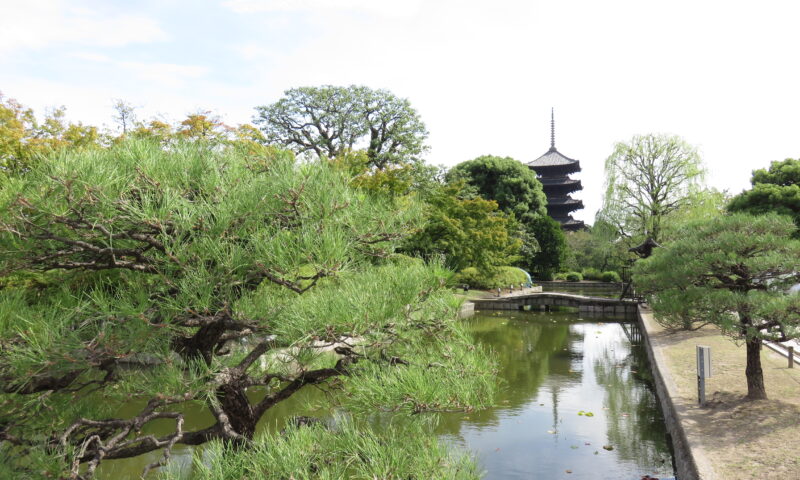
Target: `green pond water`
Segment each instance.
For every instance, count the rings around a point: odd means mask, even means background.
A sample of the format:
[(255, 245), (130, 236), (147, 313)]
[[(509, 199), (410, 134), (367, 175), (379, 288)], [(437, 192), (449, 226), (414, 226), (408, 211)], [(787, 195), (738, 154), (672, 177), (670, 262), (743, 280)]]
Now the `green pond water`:
[[(480, 313), (466, 320), (477, 341), (491, 347), (499, 357), (502, 387), (496, 407), (473, 413), (439, 414), (437, 433), (454, 448), (472, 450), (486, 473), (485, 479), (511, 479), (638, 480), (646, 474), (663, 479), (673, 477), (672, 457), (662, 416), (649, 382), (650, 371), (644, 350), (638, 343), (636, 324), (618, 318), (587, 316), (565, 312)], [(292, 415), (330, 416), (332, 412), (318, 409), (326, 399), (318, 389), (306, 389), (271, 410), (261, 423), (261, 430), (280, 430)], [(138, 478), (144, 466), (159, 457), (155, 453), (131, 459), (109, 461), (100, 465), (98, 479)], [(191, 479), (191, 447), (175, 447), (170, 468), (179, 468)], [(200, 406), (187, 412), (187, 430), (212, 424), (212, 417)], [(151, 425), (150, 429), (156, 434), (167, 425)], [(129, 405), (131, 415), (142, 405)]]

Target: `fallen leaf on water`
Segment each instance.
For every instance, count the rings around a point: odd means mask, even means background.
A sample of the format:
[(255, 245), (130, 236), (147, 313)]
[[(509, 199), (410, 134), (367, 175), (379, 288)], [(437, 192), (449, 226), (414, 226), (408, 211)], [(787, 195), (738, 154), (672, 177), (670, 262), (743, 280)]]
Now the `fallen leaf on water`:
[(565, 471), (567, 474), (571, 474), (572, 472), (572, 471), (568, 469)]
[(551, 434), (555, 434), (558, 433), (554, 430), (548, 430), (547, 433)]
[(603, 447), (602, 448), (606, 450), (611, 451), (615, 448), (614, 447), (610, 445), (603, 445)]

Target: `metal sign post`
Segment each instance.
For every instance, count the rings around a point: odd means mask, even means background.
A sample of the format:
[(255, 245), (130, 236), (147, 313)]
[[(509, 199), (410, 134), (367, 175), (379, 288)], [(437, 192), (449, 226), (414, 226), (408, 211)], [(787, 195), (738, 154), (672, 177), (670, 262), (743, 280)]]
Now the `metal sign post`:
[(710, 347), (696, 345), (697, 361), (698, 398), (699, 405), (705, 405), (705, 379), (711, 377), (711, 351)]

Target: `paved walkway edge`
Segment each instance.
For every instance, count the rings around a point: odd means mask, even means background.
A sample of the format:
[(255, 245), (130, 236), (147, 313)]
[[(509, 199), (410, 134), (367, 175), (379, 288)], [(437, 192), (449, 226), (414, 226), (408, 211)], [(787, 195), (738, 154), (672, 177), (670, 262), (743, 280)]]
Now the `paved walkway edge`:
[(651, 366), (658, 398), (665, 418), (665, 422), (673, 443), (675, 459), (676, 475), (678, 480), (717, 480), (713, 468), (704, 451), (699, 444), (698, 439), (688, 434), (682, 416), (686, 410), (685, 401), (681, 399), (671, 372), (663, 354), (664, 345), (651, 335), (657, 325), (650, 311), (640, 305), (638, 309), (638, 316), (645, 342), (645, 346)]

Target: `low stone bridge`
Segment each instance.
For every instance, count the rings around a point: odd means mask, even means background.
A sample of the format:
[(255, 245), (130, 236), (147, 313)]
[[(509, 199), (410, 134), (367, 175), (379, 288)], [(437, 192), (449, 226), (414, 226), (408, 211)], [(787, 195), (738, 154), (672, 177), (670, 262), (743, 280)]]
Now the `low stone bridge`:
[(636, 314), (638, 302), (635, 300), (585, 296), (565, 293), (549, 292), (540, 293), (514, 294), (496, 298), (472, 299), (475, 310), (524, 310), (527, 305), (533, 308), (540, 307), (546, 309), (553, 306), (559, 306), (576, 308), (583, 312), (588, 312), (608, 314)]

